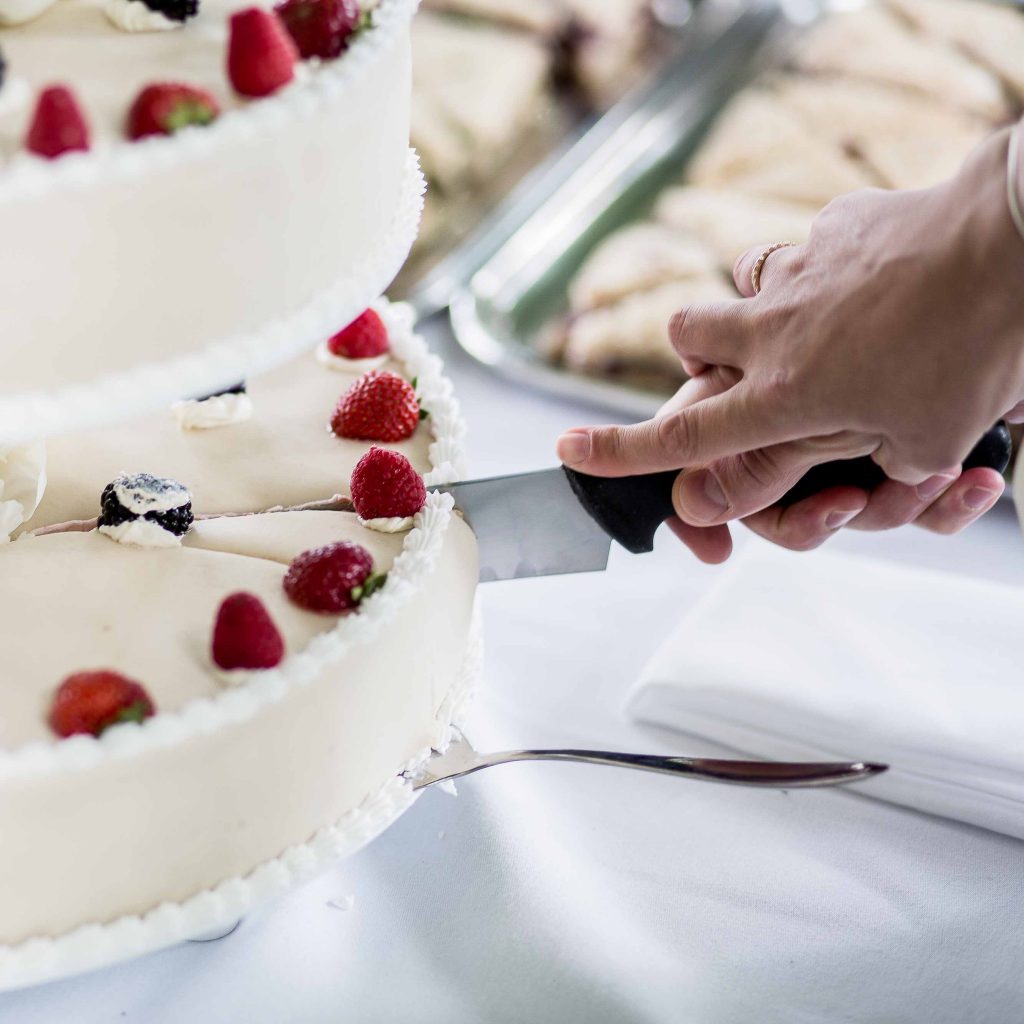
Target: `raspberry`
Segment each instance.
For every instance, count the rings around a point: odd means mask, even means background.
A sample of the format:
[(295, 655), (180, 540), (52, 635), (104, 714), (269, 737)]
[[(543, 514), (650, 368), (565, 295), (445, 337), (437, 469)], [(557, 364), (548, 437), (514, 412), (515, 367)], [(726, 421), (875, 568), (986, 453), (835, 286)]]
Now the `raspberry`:
[(69, 676), (60, 684), (51, 707), (49, 723), (54, 732), (63, 738), (76, 734), (100, 735), (106, 728), (126, 722), (139, 722), (155, 713), (154, 704), (144, 688), (138, 683), (114, 671), (102, 669), (75, 673)]
[(228, 596), (220, 605), (215, 622), (211, 647), (212, 660), (220, 669), (268, 669), (277, 666), (283, 659), (285, 651), (283, 639), (265, 606), (259, 598), (249, 593), (239, 592)]
[(371, 371), (358, 378), (340, 399), (331, 420), (331, 429), (337, 436), (352, 439), (394, 442), (411, 437), (422, 415), (413, 386), (400, 377), (387, 371)]
[(387, 330), (379, 315), (372, 309), (367, 309), (359, 317), (328, 340), (327, 345), (330, 352), (337, 356), (350, 359), (360, 359), (373, 358), (386, 354), (389, 350), (389, 340)]
[(73, 151), (87, 151), (90, 147), (88, 125), (74, 95), (69, 89), (59, 84), (45, 88), (39, 95), (26, 141), (26, 148), (34, 154), (52, 159)]
[(360, 10), (356, 0), (284, 0), (273, 8), (284, 24), (303, 58), (317, 57), (323, 59), (337, 58), (346, 48), (349, 40), (357, 28), (360, 20)]
[(170, 135), (187, 126), (210, 124), (219, 114), (219, 107), (215, 99), (204, 90), (180, 83), (156, 83), (145, 87), (137, 96), (130, 109), (127, 121), (126, 132), (129, 138), (134, 140), (153, 135)]
[(351, 494), (356, 511), (363, 520), (414, 516), (423, 506), (426, 499), (426, 490), (422, 479), (405, 456), (400, 453), (373, 446), (358, 462), (351, 476)]
[(295, 45), (278, 16), (254, 6), (231, 14), (228, 50), (228, 74), (233, 87), (240, 95), (256, 98), (268, 96), (294, 79), (294, 65), (300, 57)]
[(339, 542), (303, 552), (292, 561), (283, 580), (284, 591), (294, 603), (310, 611), (322, 613), (339, 614), (350, 611), (385, 582), (387, 574), (373, 574), (373, 558), (366, 549), (352, 542)]

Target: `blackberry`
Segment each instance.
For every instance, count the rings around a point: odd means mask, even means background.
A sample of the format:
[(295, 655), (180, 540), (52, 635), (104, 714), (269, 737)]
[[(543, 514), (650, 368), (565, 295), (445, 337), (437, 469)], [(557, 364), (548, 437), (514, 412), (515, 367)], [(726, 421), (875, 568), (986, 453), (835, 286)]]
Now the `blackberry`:
[(194, 401), (204, 401), (210, 398), (232, 394), (245, 394), (247, 391), (247, 386), (245, 380), (234, 385), (197, 397)]
[(120, 477), (106, 486), (101, 495), (101, 510), (98, 526), (115, 527), (127, 522), (142, 519), (150, 520), (175, 536), (183, 536), (190, 528), (194, 519), (191, 500), (187, 500), (182, 504), (170, 509), (160, 511), (152, 510), (139, 514), (124, 506), (118, 498), (117, 487), (129, 483), (154, 493), (165, 492), (169, 490), (181, 490), (181, 486), (175, 481), (154, 477), (148, 474), (140, 474), (132, 477)]
[(171, 20), (183, 22), (197, 14), (199, 9), (199, 0), (142, 0), (149, 9), (159, 13)]
[(165, 512), (148, 512), (143, 517), (152, 521), (176, 536), (184, 536), (190, 528), (194, 519), (191, 502)]

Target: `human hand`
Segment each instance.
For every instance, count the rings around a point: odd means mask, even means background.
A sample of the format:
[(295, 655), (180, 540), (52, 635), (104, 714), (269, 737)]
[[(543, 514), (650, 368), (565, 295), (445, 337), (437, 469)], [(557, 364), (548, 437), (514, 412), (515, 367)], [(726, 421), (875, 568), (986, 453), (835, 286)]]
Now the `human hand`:
[[(675, 505), (684, 524), (709, 527), (749, 516), (751, 527), (791, 546), (806, 547), (827, 536), (841, 516), (863, 528), (883, 528), (916, 519), (931, 528), (950, 533), (994, 504), (1003, 486), (992, 471), (970, 470), (958, 479), (958, 465), (981, 434), (1001, 415), (1019, 420), (1024, 379), (1024, 245), (1010, 224), (1005, 205), (1005, 133), (982, 146), (955, 180), (933, 189), (905, 193), (860, 192), (833, 203), (819, 216), (808, 245), (777, 250), (764, 265), (761, 293), (753, 298), (749, 271), (759, 249), (740, 259), (735, 276), (744, 300), (686, 309), (673, 320), (671, 336), (688, 372), (705, 383), (650, 422), (626, 428), (589, 428), (562, 436), (558, 452), (570, 466), (600, 475), (619, 475), (691, 466), (676, 484)], [(785, 510), (767, 509), (815, 463), (870, 454), (892, 479), (870, 498), (854, 489), (834, 489)]]

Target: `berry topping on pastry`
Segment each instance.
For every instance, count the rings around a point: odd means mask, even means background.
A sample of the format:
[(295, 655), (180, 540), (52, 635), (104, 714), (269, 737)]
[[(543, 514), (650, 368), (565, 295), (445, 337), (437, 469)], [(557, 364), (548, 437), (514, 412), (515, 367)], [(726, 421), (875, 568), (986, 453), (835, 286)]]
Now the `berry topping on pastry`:
[(275, 667), (282, 661), (285, 651), (283, 638), (262, 601), (251, 593), (237, 592), (225, 598), (218, 611), (214, 626), (211, 649), (212, 661), (223, 670), (247, 669), (267, 669)]
[(386, 581), (386, 574), (373, 574), (373, 558), (366, 549), (357, 544), (345, 541), (332, 544), (303, 552), (292, 561), (283, 580), (284, 591), (294, 603), (307, 610), (320, 613), (339, 614), (351, 611)]
[(72, 91), (63, 85), (54, 85), (46, 88), (39, 94), (26, 141), (26, 148), (33, 153), (51, 160), (69, 152), (89, 150), (90, 146), (88, 125)]
[(146, 473), (134, 474), (121, 474), (105, 488), (101, 496), (101, 512), (98, 523), (99, 530), (122, 543), (144, 546), (162, 547), (178, 545), (193, 523), (193, 516), (190, 493), (183, 485), (172, 479), (156, 477)]
[(367, 309), (357, 318), (327, 341), (327, 349), (332, 355), (342, 358), (356, 360), (375, 358), (385, 355), (389, 352), (389, 339), (387, 329), (379, 315), (372, 309)]
[(135, 140), (154, 135), (170, 135), (187, 126), (210, 124), (220, 113), (219, 107), (215, 99), (204, 90), (183, 83), (155, 83), (147, 86), (138, 94), (129, 111), (126, 128), (126, 133), (130, 139)]
[(423, 416), (413, 386), (397, 375), (384, 371), (371, 371), (358, 378), (340, 398), (331, 420), (331, 429), (337, 436), (351, 439), (396, 442), (410, 437)]
[(75, 673), (67, 677), (60, 685), (53, 700), (48, 721), (54, 732), (62, 738), (81, 733), (98, 736), (109, 727), (127, 722), (139, 722), (155, 713), (154, 704), (144, 688), (138, 683), (114, 671), (102, 669)]
[(299, 52), (303, 58), (317, 57), (323, 59), (337, 58), (345, 49), (349, 39), (357, 29), (360, 21), (360, 10), (356, 0), (284, 0), (274, 7), (298, 48)]
[(406, 457), (400, 453), (374, 446), (358, 462), (351, 476), (351, 493), (354, 506), (361, 520), (371, 523), (376, 520), (408, 519), (421, 510), (426, 500), (426, 490), (423, 480)]
[(230, 19), (230, 35), (228, 47), (228, 76), (235, 90), (242, 96), (257, 98), (270, 95), (294, 79), (294, 67), (299, 58), (298, 49), (279, 18), (271, 13), (254, 7), (235, 12)]

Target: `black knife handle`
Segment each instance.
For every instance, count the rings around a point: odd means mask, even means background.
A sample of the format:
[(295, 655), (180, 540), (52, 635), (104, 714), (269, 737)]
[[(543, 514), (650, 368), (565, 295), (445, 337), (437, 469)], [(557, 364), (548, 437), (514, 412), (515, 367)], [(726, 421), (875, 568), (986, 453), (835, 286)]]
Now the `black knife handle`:
[[(662, 523), (675, 515), (672, 499), (673, 486), (680, 472), (676, 470), (629, 477), (610, 478), (593, 476), (563, 467), (572, 488), (583, 507), (608, 534), (631, 553), (645, 553), (653, 550), (654, 535)], [(884, 473), (869, 456), (826, 463), (814, 467), (788, 492), (779, 500), (779, 504), (786, 507), (831, 487), (849, 485), (871, 491), (886, 479)], [(964, 461), (963, 469), (985, 466), (1003, 472), (1008, 467), (1011, 453), (1011, 439), (1005, 423), (1000, 422), (990, 429), (975, 446)]]
[[(820, 464), (809, 470), (778, 502), (782, 507), (787, 507), (832, 487), (841, 486), (854, 486), (870, 492), (887, 479), (883, 471), (868, 455), (853, 459), (841, 460)], [(963, 469), (983, 467), (993, 468), (1002, 474), (1008, 467), (1012, 450), (1012, 444), (1008, 428), (1001, 420), (986, 432), (966, 457), (962, 465)]]

